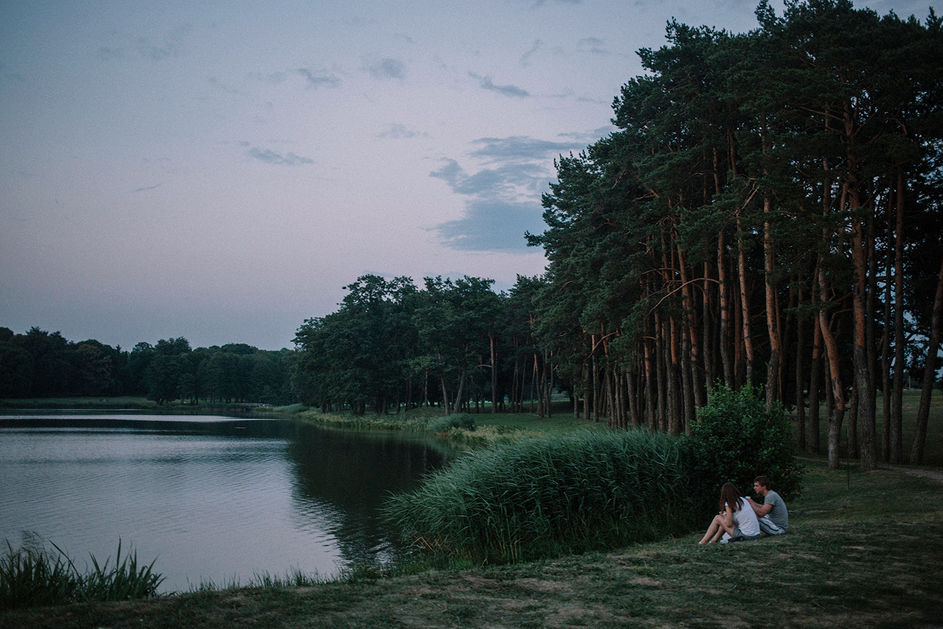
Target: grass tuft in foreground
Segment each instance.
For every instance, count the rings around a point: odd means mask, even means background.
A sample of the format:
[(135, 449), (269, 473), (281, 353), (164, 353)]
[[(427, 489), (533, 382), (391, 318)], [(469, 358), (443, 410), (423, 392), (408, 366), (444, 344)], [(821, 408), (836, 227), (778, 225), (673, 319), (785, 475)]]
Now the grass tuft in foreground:
[(136, 552), (122, 556), (122, 545), (120, 540), (113, 565), (108, 558), (102, 564), (91, 554), (92, 569), (83, 573), (78, 570), (73, 560), (53, 543), (54, 552), (43, 548), (24, 547), (15, 550), (7, 540), (7, 552), (0, 559), (0, 609), (8, 609), (86, 601), (118, 601), (154, 597), (164, 577), (153, 571), (154, 562), (144, 565), (138, 563)]

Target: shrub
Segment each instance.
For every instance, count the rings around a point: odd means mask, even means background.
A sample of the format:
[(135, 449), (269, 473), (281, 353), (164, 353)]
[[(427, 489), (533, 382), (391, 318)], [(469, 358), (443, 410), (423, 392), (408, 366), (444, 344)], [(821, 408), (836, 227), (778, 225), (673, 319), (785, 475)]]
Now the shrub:
[(446, 416), (439, 417), (431, 422), (427, 428), (433, 432), (446, 432), (453, 428), (457, 428), (472, 431), (476, 429), (475, 421), (473, 416), (466, 414), (453, 414)]
[(384, 506), (386, 516), (407, 542), (414, 542), (422, 548), (455, 557), (509, 561), (604, 548), (687, 532), (700, 524), (685, 474), (681, 440), (674, 437), (633, 430), (614, 432), (585, 431), (573, 435), (528, 439), (473, 452), (427, 477), (417, 490), (395, 495)]
[(735, 392), (726, 386), (719, 386), (710, 390), (708, 404), (699, 410), (697, 422), (693, 425), (687, 447), (688, 465), (692, 471), (694, 483), (705, 496), (705, 505), (713, 508), (719, 489), (724, 482), (733, 482), (742, 493), (752, 488), (754, 477), (762, 474), (770, 477), (772, 487), (787, 500), (799, 494), (802, 470), (796, 459), (797, 449), (788, 416), (778, 403), (768, 410), (758, 390), (748, 385)]

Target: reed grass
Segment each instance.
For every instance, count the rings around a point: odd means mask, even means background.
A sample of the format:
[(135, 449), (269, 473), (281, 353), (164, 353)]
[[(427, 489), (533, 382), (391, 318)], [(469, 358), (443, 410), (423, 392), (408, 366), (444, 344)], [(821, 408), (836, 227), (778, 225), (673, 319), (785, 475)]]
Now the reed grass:
[(384, 514), (406, 542), (438, 554), (488, 561), (518, 561), (657, 539), (689, 531), (701, 513), (693, 506), (680, 439), (665, 435), (633, 430), (605, 432), (581, 431), (565, 437), (533, 438), (470, 453), (426, 478), (416, 490), (392, 496), (384, 506)]
[(16, 549), (6, 540), (7, 551), (0, 559), (0, 609), (7, 609), (78, 602), (129, 600), (154, 597), (164, 577), (153, 570), (154, 561), (146, 565), (140, 564), (134, 551), (122, 556), (122, 544), (120, 540), (113, 564), (110, 558), (101, 563), (94, 555), (90, 555), (91, 569), (80, 572), (73, 560), (53, 542), (51, 551), (42, 546), (26, 546)]

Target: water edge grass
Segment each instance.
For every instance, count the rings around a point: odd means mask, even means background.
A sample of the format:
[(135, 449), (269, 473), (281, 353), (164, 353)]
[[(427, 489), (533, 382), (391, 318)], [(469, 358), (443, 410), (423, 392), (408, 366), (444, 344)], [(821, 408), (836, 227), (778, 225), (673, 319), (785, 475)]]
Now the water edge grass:
[(692, 496), (683, 442), (676, 437), (639, 430), (602, 432), (582, 431), (564, 436), (525, 439), (471, 452), (430, 475), (414, 490), (390, 497), (384, 509), (389, 522), (402, 533), (403, 540), (440, 556), (504, 562), (592, 550), (638, 541), (646, 541), (690, 531), (699, 517), (699, 496)]
[(62, 604), (83, 601), (108, 601), (131, 600), (155, 596), (164, 577), (153, 570), (156, 559), (148, 564), (139, 564), (135, 550), (122, 556), (122, 544), (119, 540), (114, 562), (109, 558), (100, 563), (94, 555), (90, 555), (91, 567), (81, 572), (71, 557), (52, 542), (53, 551), (41, 546), (26, 546), (16, 549), (7, 541), (7, 551), (0, 559), (0, 609)]

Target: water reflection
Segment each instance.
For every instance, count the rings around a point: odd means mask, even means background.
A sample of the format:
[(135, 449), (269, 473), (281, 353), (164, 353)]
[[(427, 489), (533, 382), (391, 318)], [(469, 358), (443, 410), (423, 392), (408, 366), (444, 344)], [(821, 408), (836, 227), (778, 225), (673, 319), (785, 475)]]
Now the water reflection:
[(0, 541), (7, 539), (15, 546), (30, 540), (31, 532), (55, 542), (77, 559), (87, 559), (89, 552), (101, 559), (113, 555), (119, 538), (136, 548), (140, 560), (158, 559), (156, 569), (167, 576), (163, 591), (185, 590), (209, 579), (219, 585), (235, 581), (246, 582), (262, 572), (282, 576), (295, 569), (330, 576), (350, 561), (394, 557), (397, 552), (376, 511), (388, 493), (413, 486), (424, 473), (441, 465), (449, 453), (439, 445), (398, 435), (329, 431), (282, 421), (133, 415), (66, 415), (0, 417)]
[(288, 455), (294, 464), (295, 480), (293, 491), (298, 513), (304, 518), (315, 518), (328, 507), (335, 513), (328, 531), (337, 539), (341, 554), (346, 561), (365, 561), (375, 557), (383, 559), (395, 557), (397, 548), (378, 515), (379, 508), (389, 494), (412, 487), (423, 474), (439, 466), (449, 454), (444, 447), (433, 442), (412, 437), (411, 446), (405, 447), (404, 436), (362, 432), (356, 433), (299, 427), (288, 449)]

